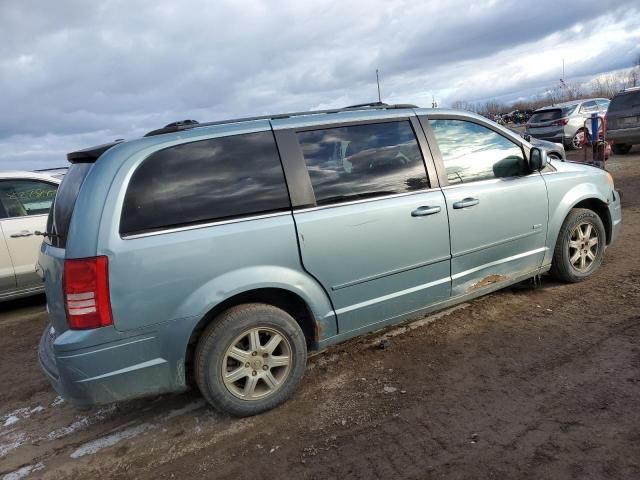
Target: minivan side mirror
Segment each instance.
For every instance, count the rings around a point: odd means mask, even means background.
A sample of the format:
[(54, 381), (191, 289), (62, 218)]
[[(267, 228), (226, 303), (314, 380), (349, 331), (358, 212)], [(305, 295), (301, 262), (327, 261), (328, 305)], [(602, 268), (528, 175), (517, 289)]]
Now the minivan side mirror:
[(548, 159), (546, 150), (536, 147), (532, 147), (530, 151), (529, 158), (530, 156), (529, 164), (532, 171), (541, 171), (547, 165)]

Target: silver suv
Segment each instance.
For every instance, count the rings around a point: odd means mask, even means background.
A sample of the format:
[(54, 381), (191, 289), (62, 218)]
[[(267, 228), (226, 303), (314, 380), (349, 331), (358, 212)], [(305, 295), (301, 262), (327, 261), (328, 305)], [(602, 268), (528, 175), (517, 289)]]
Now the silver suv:
[(296, 113), (207, 124), (177, 123), (141, 139), (100, 146), (67, 155), (72, 164), (56, 195), (39, 260), (45, 283), (50, 324), (44, 332), (39, 349), (41, 365), (62, 397), (82, 406), (196, 387), (211, 404), (234, 415), (252, 415), (276, 406), (290, 396), (304, 374), (307, 354), (359, 335), (468, 300), (549, 271), (562, 281), (575, 282), (588, 278), (599, 269), (607, 246), (616, 239), (621, 223), (620, 201), (609, 173), (589, 166), (548, 159), (545, 151), (498, 124), (468, 112), (407, 106), (380, 105), (318, 112)]
[[(585, 131), (585, 120), (589, 119), (594, 112), (604, 117), (610, 100), (602, 98), (595, 98), (561, 103), (536, 110), (527, 123), (525, 133), (535, 138), (563, 144), (567, 149), (579, 149), (583, 143)], [(587, 122), (586, 131), (589, 139), (591, 134), (591, 124)]]

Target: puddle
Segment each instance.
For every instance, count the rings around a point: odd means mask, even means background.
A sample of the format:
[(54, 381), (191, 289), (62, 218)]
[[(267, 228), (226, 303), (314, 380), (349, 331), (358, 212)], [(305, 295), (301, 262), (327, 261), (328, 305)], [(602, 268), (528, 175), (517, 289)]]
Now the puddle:
[(104, 437), (86, 443), (74, 451), (70, 456), (71, 458), (76, 459), (86, 455), (92, 455), (105, 448), (115, 445), (123, 440), (132, 438), (140, 434), (149, 429), (154, 427), (154, 425), (145, 423), (118, 431)]

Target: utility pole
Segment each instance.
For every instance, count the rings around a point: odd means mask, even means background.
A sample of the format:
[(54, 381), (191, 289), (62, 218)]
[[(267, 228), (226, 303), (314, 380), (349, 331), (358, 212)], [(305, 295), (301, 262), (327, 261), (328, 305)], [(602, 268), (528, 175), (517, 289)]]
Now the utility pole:
[(380, 83), (379, 80), (379, 72), (377, 68), (376, 70), (376, 77), (378, 96), (378, 100), (380, 104), (381, 102)]

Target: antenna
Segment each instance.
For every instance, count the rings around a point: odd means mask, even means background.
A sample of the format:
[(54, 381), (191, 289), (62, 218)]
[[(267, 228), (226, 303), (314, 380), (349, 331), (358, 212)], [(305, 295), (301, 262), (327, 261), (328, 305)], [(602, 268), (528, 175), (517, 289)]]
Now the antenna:
[(563, 57), (562, 62), (562, 80), (566, 79), (565, 78), (565, 61)]
[(378, 94), (378, 101), (381, 103), (380, 83), (379, 80), (379, 72), (377, 68), (376, 71), (376, 78)]

